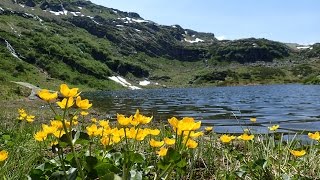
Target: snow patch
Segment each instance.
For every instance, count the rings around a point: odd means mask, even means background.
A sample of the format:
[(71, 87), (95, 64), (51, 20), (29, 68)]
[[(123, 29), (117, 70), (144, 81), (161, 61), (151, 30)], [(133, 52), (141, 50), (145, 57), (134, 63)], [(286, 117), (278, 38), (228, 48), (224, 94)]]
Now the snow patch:
[(109, 78), (109, 79), (114, 81), (120, 84), (125, 87), (127, 87), (132, 90), (141, 89), (140, 87), (134, 86), (130, 84), (132, 83), (126, 82), (128, 81), (120, 76), (112, 76), (107, 78)]
[(174, 25), (172, 27), (174, 28), (178, 28)]
[(144, 86), (146, 86), (150, 84), (152, 82), (145, 80), (144, 81), (140, 81), (139, 84), (139, 85)]
[[(61, 11), (55, 12), (57, 11), (48, 11), (51, 13), (58, 16), (61, 15), (67, 15), (68, 13), (68, 11), (63, 8), (63, 10)], [(45, 9), (44, 11), (46, 11)]]
[(78, 9), (82, 10), (83, 8), (79, 6)]
[(48, 11), (51, 13), (57, 16), (62, 15), (64, 15), (64, 11), (57, 11), (59, 12), (53, 11)]
[(192, 35), (192, 37), (195, 37), (195, 35)]
[(118, 12), (115, 10), (112, 11), (117, 14)]
[(1, 7), (0, 6), (0, 11), (4, 11), (5, 10)]
[(115, 25), (118, 27), (125, 27), (122, 25)]
[(103, 24), (99, 23), (93, 19), (92, 20), (93, 22), (98, 25), (102, 25)]
[(44, 21), (39, 17), (36, 15), (35, 15), (28, 13), (23, 13), (26, 15), (31, 17), (36, 20), (37, 20), (41, 23)]
[(220, 41), (223, 40), (227, 39), (226, 38), (226, 37), (222, 35), (223, 36), (217, 36), (216, 39)]
[(299, 46), (295, 48), (299, 49), (311, 49), (311, 47), (309, 46)]
[(185, 41), (191, 43), (205, 42), (204, 41), (204, 40), (197, 38), (194, 40), (189, 40), (185, 38), (184, 39)]
[(8, 50), (9, 50), (13, 57), (14, 56), (16, 58), (20, 59), (16, 53), (15, 50), (6, 39), (5, 41), (6, 45)]
[(141, 23), (150, 22), (148, 20), (138, 19), (131, 18), (127, 17), (123, 18), (117, 18), (122, 20), (126, 22), (123, 23), (131, 23), (136, 22), (137, 23)]
[(81, 15), (81, 12), (70, 12), (70, 14), (74, 15), (72, 16), (77, 16)]
[(26, 6), (22, 4), (19, 4), (19, 6), (21, 6), (23, 8)]
[(136, 29), (135, 30), (135, 31), (140, 32), (142, 30)]

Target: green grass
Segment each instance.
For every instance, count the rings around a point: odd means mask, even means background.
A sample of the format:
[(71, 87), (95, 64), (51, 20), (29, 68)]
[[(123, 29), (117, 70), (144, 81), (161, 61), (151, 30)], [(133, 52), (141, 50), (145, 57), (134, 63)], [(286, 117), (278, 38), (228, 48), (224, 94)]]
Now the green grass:
[[(240, 140), (235, 140), (228, 144), (224, 144), (219, 140), (220, 134), (211, 132), (198, 139), (199, 144), (197, 149), (190, 151), (191, 154), (187, 156), (189, 160), (189, 164), (186, 168), (185, 174), (178, 175), (174, 170), (171, 177), (174, 179), (179, 176), (183, 179), (284, 179), (288, 178), (293, 179), (314, 179), (320, 176), (320, 168), (319, 170), (320, 157), (318, 156), (320, 148), (319, 144), (315, 141), (311, 144), (306, 144), (299, 140), (298, 136), (291, 140), (285, 140), (282, 133), (260, 134), (255, 134), (254, 140), (245, 142)], [(20, 101), (3, 101), (0, 103), (11, 102), (0, 110), (0, 149), (5, 149), (10, 152), (10, 157), (4, 164), (0, 165), (0, 174), (8, 179), (24, 179), (31, 170), (45, 161), (45, 154), (49, 153), (51, 149), (44, 149), (43, 153), (39, 153), (39, 143), (33, 139), (33, 135), (40, 127), (42, 123), (48, 123), (53, 114), (48, 107), (44, 107), (45, 102), (37, 101), (26, 102), (25, 99)], [(25, 108), (27, 112), (36, 116), (36, 121), (32, 124), (17, 123), (17, 108)], [(290, 154), (291, 149), (306, 149), (307, 155), (297, 158)], [(169, 130), (166, 121), (164, 124), (156, 125), (162, 132), (161, 137), (172, 134)], [(142, 152), (149, 148), (148, 139), (139, 143), (137, 151)], [(150, 157), (149, 166), (158, 161)], [(123, 144), (119, 144), (115, 150), (119, 150), (123, 148)], [(98, 145), (92, 147), (98, 149)], [(150, 126), (156, 126), (151, 123)], [(147, 157), (151, 154), (146, 154)]]

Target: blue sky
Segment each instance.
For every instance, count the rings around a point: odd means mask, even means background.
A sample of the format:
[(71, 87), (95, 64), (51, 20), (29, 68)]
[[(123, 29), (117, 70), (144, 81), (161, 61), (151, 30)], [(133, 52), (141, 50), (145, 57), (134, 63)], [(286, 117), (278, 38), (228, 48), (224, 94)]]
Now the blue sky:
[(105, 6), (125, 11), (137, 12), (145, 19), (151, 20), (159, 24), (168, 25), (178, 24), (185, 28), (203, 32), (213, 32), (217, 38), (235, 39), (246, 38), (250, 37), (263, 38), (284, 42), (294, 42), (304, 44), (320, 42), (320, 0), (197, 0), (199, 1), (191, 0), (91, 0), (91, 2)]

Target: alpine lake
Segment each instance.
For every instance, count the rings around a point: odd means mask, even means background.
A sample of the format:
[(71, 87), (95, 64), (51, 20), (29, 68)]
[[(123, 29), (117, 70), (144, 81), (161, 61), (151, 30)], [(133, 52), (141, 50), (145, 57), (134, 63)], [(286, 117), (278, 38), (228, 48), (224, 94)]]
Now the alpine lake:
[[(167, 122), (167, 119), (174, 116), (180, 119), (184, 117), (192, 117), (197, 121), (202, 121), (202, 127), (209, 126), (213, 126), (216, 133), (242, 133), (244, 129), (249, 129), (253, 133), (270, 133), (267, 127), (278, 124), (281, 127), (276, 131), (288, 134), (300, 133), (304, 134), (308, 132), (320, 130), (320, 85), (311, 85), (291, 84), (289, 85), (262, 85), (223, 87), (193, 88), (159, 89), (135, 90), (111, 91), (103, 91), (86, 93), (85, 96), (91, 100), (96, 108), (110, 116), (110, 120), (115, 119), (117, 113), (128, 115), (133, 115), (138, 108), (142, 114), (149, 116), (153, 116), (153, 121), (158, 121)], [(256, 117), (256, 122), (249, 121), (251, 117)]]

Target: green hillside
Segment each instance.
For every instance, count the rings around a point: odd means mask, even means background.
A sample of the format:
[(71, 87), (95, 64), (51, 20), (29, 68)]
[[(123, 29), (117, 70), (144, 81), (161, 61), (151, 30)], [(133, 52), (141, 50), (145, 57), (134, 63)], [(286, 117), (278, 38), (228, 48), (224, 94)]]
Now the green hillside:
[(154, 87), (175, 87), (198, 86), (274, 83), (308, 82), (317, 83), (314, 79), (318, 77), (319, 44), (315, 44), (312, 49), (300, 51), (295, 50), (283, 43), (262, 39), (245, 39), (230, 41), (218, 41), (212, 33), (203, 33), (183, 28), (179, 25), (163, 26), (149, 20), (145, 20), (137, 14), (99, 6), (84, 0), (47, 1), (39, 0), (1, 0), (0, 5), (0, 61), (0, 81), (7, 83), (11, 81), (26, 81), (42, 87), (54, 87), (63, 82), (89, 89), (99, 89), (106, 90), (124, 88), (107, 78), (111, 76), (121, 76), (136, 85), (142, 80), (146, 79), (154, 83)]

